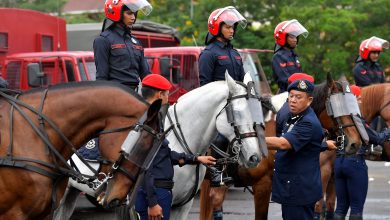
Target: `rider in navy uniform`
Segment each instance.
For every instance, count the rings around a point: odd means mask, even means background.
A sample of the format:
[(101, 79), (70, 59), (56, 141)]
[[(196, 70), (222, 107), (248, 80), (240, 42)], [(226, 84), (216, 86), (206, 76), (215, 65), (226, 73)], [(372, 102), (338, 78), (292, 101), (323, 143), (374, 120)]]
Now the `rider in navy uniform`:
[(275, 47), (272, 61), (273, 79), (277, 82), (279, 89), (279, 93), (285, 92), (287, 90), (288, 84), (287, 80), (289, 76), (293, 74), (293, 73), (302, 72), (301, 64), (298, 59), (298, 55), (295, 53), (294, 49), (298, 44), (299, 40), (299, 36), (302, 35), (306, 38), (308, 34), (308, 32), (297, 20), (293, 19), (293, 20), (284, 21), (278, 24), (275, 29), (274, 32)]
[[(344, 220), (349, 208), (351, 208), (349, 220), (362, 220), (363, 209), (368, 189), (368, 168), (365, 162), (364, 156), (367, 149), (367, 145), (363, 145), (355, 155), (346, 155), (344, 149), (337, 150), (336, 159), (334, 163), (335, 182), (336, 186), (337, 205), (333, 220)], [(384, 142), (390, 138), (390, 129), (385, 130), (384, 132), (378, 133), (367, 125), (362, 118), (362, 120), (368, 135), (370, 144), (376, 144), (383, 145)], [(359, 99), (360, 93), (360, 89), (355, 86), (350, 86), (353, 94)]]
[(277, 150), (275, 157), (275, 165), (272, 188), (272, 200), (282, 205), (282, 216), (284, 220), (312, 220), (314, 215), (314, 208), (315, 202), (322, 198), (322, 193), (320, 169), (319, 156), (324, 136), (323, 130), (317, 117), (310, 106), (313, 99), (311, 95), (314, 88), (314, 84), (307, 80), (297, 80), (288, 86), (289, 95), (288, 99), (289, 111), (289, 116), (283, 127), (283, 132), (281, 137), (266, 137), (266, 142), (269, 150)]
[[(227, 7), (216, 9), (210, 15), (208, 19), (208, 32), (206, 37), (205, 44), (207, 45), (200, 55), (199, 60), (199, 78), (201, 86), (219, 80), (225, 80), (225, 72), (227, 71), (232, 78), (237, 81), (243, 81), (245, 73), (244, 71), (242, 59), (238, 51), (234, 49), (231, 43), (235, 35), (238, 25), (245, 29), (247, 20), (232, 6), (227, 6)], [(210, 167), (209, 171), (211, 178), (211, 187), (218, 187), (232, 181), (232, 178), (228, 177), (222, 178), (222, 173), (219, 169), (221, 167)], [(228, 140), (219, 133), (213, 141), (213, 145), (216, 146), (223, 151), (226, 151)], [(215, 213), (215, 218), (222, 218), (222, 211), (218, 209)], [(212, 155), (217, 158), (222, 157), (212, 150)]]
[(97, 71), (96, 76), (96, 80), (106, 80), (115, 81), (123, 84), (134, 90), (136, 90), (141, 79), (150, 73), (150, 68), (144, 56), (143, 48), (141, 44), (131, 33), (131, 27), (136, 21), (138, 10), (142, 11), (146, 16), (152, 11), (152, 6), (145, 0), (106, 0), (105, 5), (105, 13), (106, 19), (104, 23), (109, 22), (114, 22), (107, 28), (103, 26), (103, 32), (95, 40), (93, 44), (96, 68)]
[[(174, 174), (173, 165), (197, 164), (199, 163), (211, 165), (215, 164), (215, 159), (210, 156), (197, 156), (184, 153), (180, 153), (173, 151), (169, 148), (169, 142), (164, 140), (153, 161), (149, 169), (145, 173), (144, 180), (142, 186), (138, 188), (135, 206), (136, 211), (140, 214), (141, 220), (154, 219), (169, 219), (172, 199), (173, 177)], [(163, 105), (168, 104), (168, 96), (171, 85), (169, 81), (161, 75), (155, 74), (151, 74), (142, 79), (142, 94), (148, 103), (152, 103), (156, 100), (161, 99)], [(160, 122), (160, 129), (163, 129), (162, 124)]]
[(237, 81), (243, 81), (245, 73), (241, 56), (231, 43), (235, 35), (238, 23), (242, 28), (246, 28), (246, 20), (233, 6), (228, 6), (228, 7), (217, 9), (210, 14), (208, 21), (208, 31), (205, 42), (206, 47), (199, 56), (199, 77), (201, 86), (214, 81), (225, 80), (225, 72), (227, 71), (232, 78)]
[(362, 87), (378, 83), (385, 83), (385, 77), (383, 69), (378, 62), (379, 55), (382, 50), (389, 47), (389, 42), (383, 39), (375, 37), (370, 38), (365, 40), (361, 43), (359, 50), (359, 56), (356, 61), (356, 64), (353, 70), (354, 78), (355, 82), (357, 86)]
[[(353, 69), (354, 78), (356, 85), (361, 87), (368, 86), (372, 84), (383, 83), (385, 82), (385, 75), (383, 69), (378, 61), (380, 53), (383, 49), (389, 47), (389, 42), (383, 39), (374, 36), (365, 40), (360, 44), (359, 51), (359, 55), (356, 61), (356, 65)], [(382, 118), (379, 116), (373, 119), (370, 126), (377, 131), (380, 131), (386, 126)], [(373, 149), (372, 154), (381, 154), (382, 150), (382, 146), (377, 145), (371, 149)]]

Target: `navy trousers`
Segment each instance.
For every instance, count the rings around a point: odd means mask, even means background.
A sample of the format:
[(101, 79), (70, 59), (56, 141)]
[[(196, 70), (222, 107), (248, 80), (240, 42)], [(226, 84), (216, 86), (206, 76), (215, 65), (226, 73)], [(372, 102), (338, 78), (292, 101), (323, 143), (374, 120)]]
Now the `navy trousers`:
[(283, 220), (313, 220), (314, 216), (314, 209), (315, 203), (312, 204), (299, 206), (287, 205), (282, 204), (282, 214)]
[[(163, 218), (161, 219), (168, 220), (169, 220), (170, 216), (170, 211), (172, 200), (172, 192), (170, 189), (156, 188), (156, 194), (158, 202), (158, 203), (161, 207), (163, 211)], [(135, 204), (135, 209), (139, 214), (141, 218), (141, 220), (148, 220), (148, 204), (147, 195), (145, 191), (140, 187), (137, 192), (137, 196)]]
[(350, 157), (346, 158), (341, 156), (336, 158), (334, 166), (335, 172), (336, 195), (337, 197), (337, 205), (335, 213), (340, 214), (346, 215), (350, 207), (350, 215), (357, 214), (362, 214), (364, 205), (366, 199), (368, 188), (368, 169), (363, 156), (354, 157)]

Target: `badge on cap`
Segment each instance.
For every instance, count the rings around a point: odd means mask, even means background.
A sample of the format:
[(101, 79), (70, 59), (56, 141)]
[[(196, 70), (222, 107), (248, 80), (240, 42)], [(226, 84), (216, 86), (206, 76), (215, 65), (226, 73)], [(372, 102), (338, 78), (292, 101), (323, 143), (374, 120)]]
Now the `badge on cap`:
[(306, 85), (305, 81), (301, 80), (298, 85), (298, 88), (302, 90), (306, 90), (308, 86)]
[(133, 38), (131, 38), (132, 43), (137, 44), (137, 41)]

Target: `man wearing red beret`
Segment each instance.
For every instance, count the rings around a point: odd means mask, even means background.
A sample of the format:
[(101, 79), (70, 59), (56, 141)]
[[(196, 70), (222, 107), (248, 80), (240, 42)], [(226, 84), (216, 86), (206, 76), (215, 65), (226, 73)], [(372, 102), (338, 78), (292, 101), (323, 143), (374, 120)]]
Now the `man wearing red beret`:
[[(165, 139), (155, 157), (150, 168), (146, 171), (142, 185), (137, 190), (137, 196), (135, 206), (136, 211), (140, 214), (141, 220), (154, 219), (169, 219), (172, 198), (173, 178), (174, 172), (173, 165), (197, 164), (199, 163), (211, 165), (215, 165), (215, 159), (210, 156), (197, 156), (184, 153), (179, 153), (171, 150), (168, 145), (170, 143)], [(168, 103), (169, 90), (171, 86), (170, 82), (165, 78), (158, 74), (148, 74), (142, 81), (142, 94), (146, 101), (150, 104), (159, 99), (162, 99), (162, 105), (167, 105)]]

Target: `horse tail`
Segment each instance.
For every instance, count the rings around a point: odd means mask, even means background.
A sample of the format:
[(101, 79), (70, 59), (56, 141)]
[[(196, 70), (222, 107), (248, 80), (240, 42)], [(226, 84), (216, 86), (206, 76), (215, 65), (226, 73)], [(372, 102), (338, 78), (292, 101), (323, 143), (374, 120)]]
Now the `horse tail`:
[(200, 192), (200, 209), (199, 220), (211, 220), (212, 218), (213, 207), (212, 202), (210, 196), (210, 180), (206, 178), (205, 178), (202, 183), (201, 185)]

